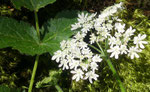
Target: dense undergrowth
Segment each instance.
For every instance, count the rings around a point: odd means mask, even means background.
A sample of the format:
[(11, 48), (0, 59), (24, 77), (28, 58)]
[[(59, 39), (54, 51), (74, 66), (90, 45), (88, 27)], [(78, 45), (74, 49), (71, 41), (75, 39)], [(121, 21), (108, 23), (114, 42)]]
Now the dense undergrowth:
[[(87, 81), (82, 81), (76, 82), (71, 80), (71, 74), (67, 71), (63, 72), (57, 68), (57, 63), (51, 61), (51, 56), (48, 54), (44, 54), (40, 57), (40, 61), (37, 74), (35, 80), (35, 86), (39, 88), (34, 88), (33, 92), (56, 92), (55, 84), (59, 84), (59, 85), (64, 92), (119, 92), (119, 88), (117, 83), (113, 75), (106, 62), (101, 62), (99, 70), (99, 79), (92, 84)], [(26, 90), (29, 84), (32, 69), (34, 62), (33, 63), (34, 58), (29, 56), (20, 54), (19, 52), (10, 48), (0, 49), (0, 85), (6, 85), (12, 88), (19, 88), (23, 90)], [(149, 79), (150, 71), (150, 45), (148, 44), (145, 49), (140, 55), (141, 58), (132, 60), (127, 58), (126, 56), (122, 56), (122, 58), (116, 61), (116, 60), (112, 61), (119, 74), (124, 85), (127, 91), (128, 92), (150, 92), (150, 77)], [(41, 25), (50, 18), (54, 17), (59, 12), (65, 10), (74, 10), (87, 11), (92, 13), (95, 12), (100, 12), (103, 8), (113, 4), (118, 0), (94, 0), (96, 1), (90, 0), (57, 0), (53, 5), (49, 5), (39, 11), (39, 24)], [(126, 23), (130, 25), (134, 28), (138, 30), (138, 32), (147, 34), (147, 41), (150, 41), (150, 9), (149, 11), (150, 4), (150, 0), (144, 0), (144, 2), (141, 0), (127, 0), (128, 2), (126, 4), (127, 10), (123, 10), (119, 17)], [(32, 24), (34, 24), (33, 13), (23, 8), (22, 10), (15, 10), (11, 2), (8, 0), (2, 0), (0, 6), (0, 15), (5, 16), (12, 17), (18, 20), (22, 20), (27, 21)]]

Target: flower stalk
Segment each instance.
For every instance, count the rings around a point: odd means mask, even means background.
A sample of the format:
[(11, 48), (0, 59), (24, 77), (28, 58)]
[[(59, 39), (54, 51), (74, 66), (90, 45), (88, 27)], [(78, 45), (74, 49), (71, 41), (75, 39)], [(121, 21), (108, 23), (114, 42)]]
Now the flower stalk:
[(118, 74), (111, 61), (109, 58), (106, 58), (106, 61), (108, 65), (113, 73), (113, 75), (116, 79), (120, 87), (121, 92), (126, 92), (122, 82), (121, 81), (121, 80)]
[[(107, 54), (107, 52), (105, 53), (100, 44), (97, 42), (97, 44), (101, 50), (103, 52), (100, 54), (103, 54), (108, 65), (113, 73), (113, 75), (116, 79), (119, 85), (121, 92), (126, 92), (122, 82), (121, 81), (121, 80), (115, 68)], [(106, 47), (108, 43), (106, 41), (105, 45)]]

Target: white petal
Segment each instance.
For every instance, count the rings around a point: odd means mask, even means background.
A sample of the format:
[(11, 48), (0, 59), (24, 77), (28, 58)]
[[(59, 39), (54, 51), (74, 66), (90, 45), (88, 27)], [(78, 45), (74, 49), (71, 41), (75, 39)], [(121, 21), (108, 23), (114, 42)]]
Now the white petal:
[(115, 59), (118, 59), (118, 54), (115, 54)]
[(135, 57), (138, 58), (139, 58), (139, 56), (136, 52), (135, 54)]
[(113, 57), (115, 54), (113, 52), (110, 57)]
[(90, 83), (93, 83), (91, 78), (89, 78)]

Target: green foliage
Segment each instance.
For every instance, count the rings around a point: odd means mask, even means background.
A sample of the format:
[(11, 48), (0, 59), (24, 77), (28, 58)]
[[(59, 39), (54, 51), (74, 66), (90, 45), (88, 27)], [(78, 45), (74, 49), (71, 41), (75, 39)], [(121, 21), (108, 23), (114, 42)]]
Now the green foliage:
[(61, 41), (69, 38), (74, 33), (70, 30), (71, 26), (70, 25), (75, 22), (75, 19), (68, 19), (64, 18), (58, 19), (52, 19), (47, 22), (43, 27), (45, 34), (43, 32), (43, 40), (41, 41), (39, 40), (35, 30), (33, 26), (30, 26), (30, 25), (26, 23), (21, 21), (19, 22), (13, 19), (0, 17), (0, 44), (1, 42), (0, 48), (11, 47), (18, 50), (22, 53), (28, 54), (29, 55), (42, 54), (46, 52), (50, 52), (51, 54), (60, 48), (59, 47)]
[[(64, 39), (68, 39), (72, 34), (69, 29), (70, 25), (69, 23), (71, 23), (72, 24), (75, 20), (72, 18), (77, 16), (77, 13), (70, 12), (66, 11), (68, 12), (62, 12), (55, 17), (57, 19), (52, 19), (48, 21), (44, 24), (40, 30), (41, 30), (41, 34), (42, 36), (40, 40), (37, 37), (36, 31), (33, 26), (24, 22), (19, 22), (13, 19), (0, 17), (0, 44), (1, 42), (0, 48), (11, 47), (18, 50), (22, 53), (25, 53), (29, 55), (41, 54), (49, 51), (52, 53), (58, 48), (59, 50), (59, 42)], [(125, 57), (116, 61), (113, 61), (113, 63), (117, 69), (122, 80), (127, 90), (127, 92), (149, 92), (150, 90), (150, 81), (149, 77), (150, 71), (149, 65), (150, 66), (149, 59), (150, 61), (150, 46), (148, 43), (145, 50), (140, 54), (140, 58), (139, 59), (131, 60)], [(42, 81), (38, 82), (41, 87), (46, 87), (48, 86), (53, 87), (54, 85), (52, 84), (60, 84), (63, 89), (66, 92), (70, 89), (70, 92), (119, 92), (119, 90), (118, 85), (109, 68), (106, 63), (107, 62), (102, 62), (100, 66), (99, 77), (98, 81), (96, 81), (92, 84), (91, 84), (87, 81), (78, 81), (80, 82), (71, 81), (71, 76), (63, 76), (59, 77), (59, 74), (57, 70), (55, 71), (51, 71), (50, 73), (50, 77), (45, 77)], [(16, 74), (24, 75), (27, 81), (31, 71), (29, 68), (29, 74), (27, 70), (23, 70), (19, 68), (13, 68), (16, 67), (26, 67), (22, 64), (17, 65), (20, 61), (16, 60), (15, 56), (14, 61), (10, 59), (8, 60), (7, 61), (8, 57), (4, 58), (4, 56), (0, 55), (0, 80), (1, 84), (6, 84), (12, 87), (15, 87), (19, 85), (19, 87), (23, 85), (22, 80), (18, 81), (19, 78)], [(119, 16), (128, 24), (131, 25), (135, 28), (138, 29), (138, 33), (146, 33), (147, 35), (147, 39), (149, 42), (150, 38), (150, 20), (146, 17), (144, 16), (142, 11), (138, 9), (133, 12), (129, 11), (124, 11), (121, 15), (123, 16)], [(50, 0), (44, 0), (44, 3), (40, 4), (37, 2), (32, 5), (30, 1), (28, 0), (12, 0), (12, 1), (16, 7), (16, 8), (20, 9), (21, 7), (25, 7), (33, 11), (34, 10), (38, 10), (48, 4)], [(0, 11), (1, 15), (5, 15), (10, 14), (11, 16), (10, 10), (6, 7), (1, 6)], [(149, 4), (149, 0), (138, 0), (139, 5), (145, 6)], [(84, 0), (73, 0), (81, 3), (85, 3)], [(44, 58), (40, 61), (44, 62), (47, 57), (46, 55)], [(38, 69), (42, 70), (42, 68), (46, 68), (48, 66), (43, 66), (45, 67), (41, 67)], [(68, 32), (69, 36), (66, 37), (66, 31)], [(24, 85), (28, 85), (28, 83), (24, 81)], [(15, 72), (10, 74), (10, 70)], [(23, 1), (28, 1), (25, 3), (21, 2)], [(37, 78), (40, 78), (40, 73)], [(39, 0), (32, 0), (35, 1), (41, 1)], [(64, 29), (61, 25), (65, 26)], [(7, 73), (5, 69), (9, 70), (8, 71)], [(62, 79), (66, 81), (62, 82)], [(55, 72), (57, 76), (52, 76), (55, 75)], [(106, 1), (106, 6), (108, 1)], [(30, 43), (25, 43), (29, 41)], [(51, 67), (57, 67), (55, 66), (51, 65), (53, 66)], [(4, 92), (9, 92), (8, 90)], [(130, 1), (134, 1), (132, 0), (127, 0)], [(63, 30), (65, 30), (66, 29), (65, 33)], [(25, 38), (24, 40), (21, 38)], [(14, 53), (14, 55), (18, 55), (16, 54)], [(61, 83), (59, 83), (60, 81), (61, 79)], [(45, 92), (47, 91), (43, 91), (41, 92)], [(37, 79), (34, 81), (39, 80)], [(53, 0), (54, 3), (55, 0)], [(88, 1), (91, 2), (91, 0)], [(118, 1), (120, 0), (115, 0)], [(82, 5), (84, 4), (79, 4)], [(24, 31), (23, 33), (21, 32)], [(62, 34), (60, 33), (63, 32)], [(29, 65), (30, 66), (33, 64)]]
[(49, 76), (44, 78), (40, 81), (36, 83), (36, 88), (46, 87), (50, 86), (54, 86), (57, 85), (60, 78), (60, 73), (61, 75), (62, 70), (50, 70), (49, 75)]
[(31, 10), (32, 11), (37, 11), (41, 8), (45, 7), (46, 5), (54, 3), (56, 0), (11, 0), (14, 5), (17, 9), (20, 9), (22, 6)]
[(0, 48), (11, 47), (15, 48), (13, 49), (17, 49), (22, 53), (24, 53), (32, 55), (36, 54), (34, 50), (35, 49), (38, 47), (39, 41), (35, 30), (34, 27), (32, 27), (28, 24), (24, 22), (21, 21), (19, 22), (15, 20), (10, 18), (0, 17), (0, 43), (1, 43)]
[[(150, 71), (150, 61), (149, 63), (150, 57), (150, 43), (149, 44), (145, 46), (147, 47), (142, 51), (142, 52), (139, 59), (132, 60), (132, 61), (127, 59), (123, 60), (122, 60), (120, 73), (124, 79), (124, 83), (126, 87), (128, 92), (132, 91), (137, 92), (149, 92), (150, 90), (150, 81), (149, 77)], [(131, 25), (135, 28), (137, 29), (137, 33), (139, 33), (146, 34), (147, 36), (147, 41), (150, 42), (150, 25), (150, 20), (145, 16), (144, 16), (142, 11), (138, 9), (136, 9), (132, 14), (131, 12), (125, 17), (126, 16), (121, 16), (126, 20), (127, 20), (126, 22)]]
[(53, 52), (57, 51), (60, 47), (60, 43), (62, 40), (66, 40), (70, 38), (69, 37), (73, 35), (74, 32), (70, 30), (71, 28), (71, 26), (70, 25), (75, 22), (75, 19), (72, 19), (62, 18), (60, 19), (56, 19), (48, 21), (44, 26), (45, 31), (47, 32), (44, 37), (42, 41), (43, 43), (43, 47), (41, 48), (46, 50), (44, 51), (51, 52), (49, 53), (53, 54)]
[(21, 92), (21, 90), (20, 89), (12, 88), (7, 87), (3, 85), (0, 85), (0, 92)]

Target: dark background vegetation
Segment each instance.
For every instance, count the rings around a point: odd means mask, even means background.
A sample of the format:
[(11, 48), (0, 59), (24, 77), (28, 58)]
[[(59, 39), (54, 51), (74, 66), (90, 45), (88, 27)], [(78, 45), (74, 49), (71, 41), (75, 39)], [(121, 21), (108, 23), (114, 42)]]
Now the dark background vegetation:
[[(27, 89), (30, 79), (34, 62), (34, 57), (33, 57), (26, 55), (21, 54), (17, 51), (10, 48), (0, 49), (0, 84), (6, 85), (12, 88), (16, 88)], [(131, 61), (123, 57), (122, 61), (113, 62), (119, 73), (125, 85), (129, 92), (146, 92), (150, 91), (150, 81), (148, 77), (150, 75), (148, 71), (150, 70), (148, 65), (150, 65), (150, 64), (146, 62), (150, 60), (150, 58), (147, 57), (144, 62), (140, 62), (141, 61), (137, 59), (138, 62)], [(119, 88), (118, 85), (113, 77), (111, 72), (109, 68), (105, 62), (100, 64), (99, 75), (100, 75), (99, 80), (93, 84), (89, 84), (89, 82), (87, 81), (81, 81), (77, 83), (73, 81), (71, 81), (71, 76), (69, 72), (65, 71), (61, 74), (61, 78), (59, 79), (59, 83), (60, 87), (65, 91), (63, 92), (69, 92), (70, 89), (74, 92), (119, 92)], [(54, 4), (50, 5), (48, 5), (44, 8), (40, 9), (38, 13), (39, 17), (39, 22), (40, 26), (50, 18), (54, 18), (57, 13), (66, 10), (72, 10), (87, 11), (93, 13), (102, 11), (105, 7), (112, 5), (117, 2), (119, 1), (117, 0), (57, 0)], [(149, 22), (150, 16), (150, 1), (148, 0), (125, 0), (127, 1), (126, 5), (127, 9), (127, 12), (123, 13), (122, 18), (123, 18), (129, 23), (134, 25), (138, 25), (144, 19)], [(28, 10), (24, 8), (21, 8), (21, 10), (16, 10), (13, 6), (10, 0), (0, 0), (0, 16), (5, 16), (14, 18), (18, 20), (22, 20), (34, 25), (34, 14)], [(58, 70), (57, 63), (51, 61), (51, 56), (47, 53), (43, 54), (40, 58), (40, 62), (38, 66), (37, 75), (36, 73), (35, 83), (41, 80), (49, 74), (49, 70), (56, 69), (54, 70)], [(37, 89), (35, 87), (34, 90), (36, 92), (56, 92), (56, 91), (55, 87), (51, 86), (50, 87)], [(141, 25), (144, 29), (142, 30), (147, 30), (150, 26)], [(133, 16), (136, 12), (142, 15), (137, 16)], [(137, 20), (141, 20), (135, 23), (134, 19)], [(136, 88), (140, 88), (142, 90), (137, 90)], [(145, 17), (140, 17), (140, 16), (144, 16)], [(143, 22), (146, 23), (148, 22)], [(149, 52), (144, 52), (147, 53)]]

